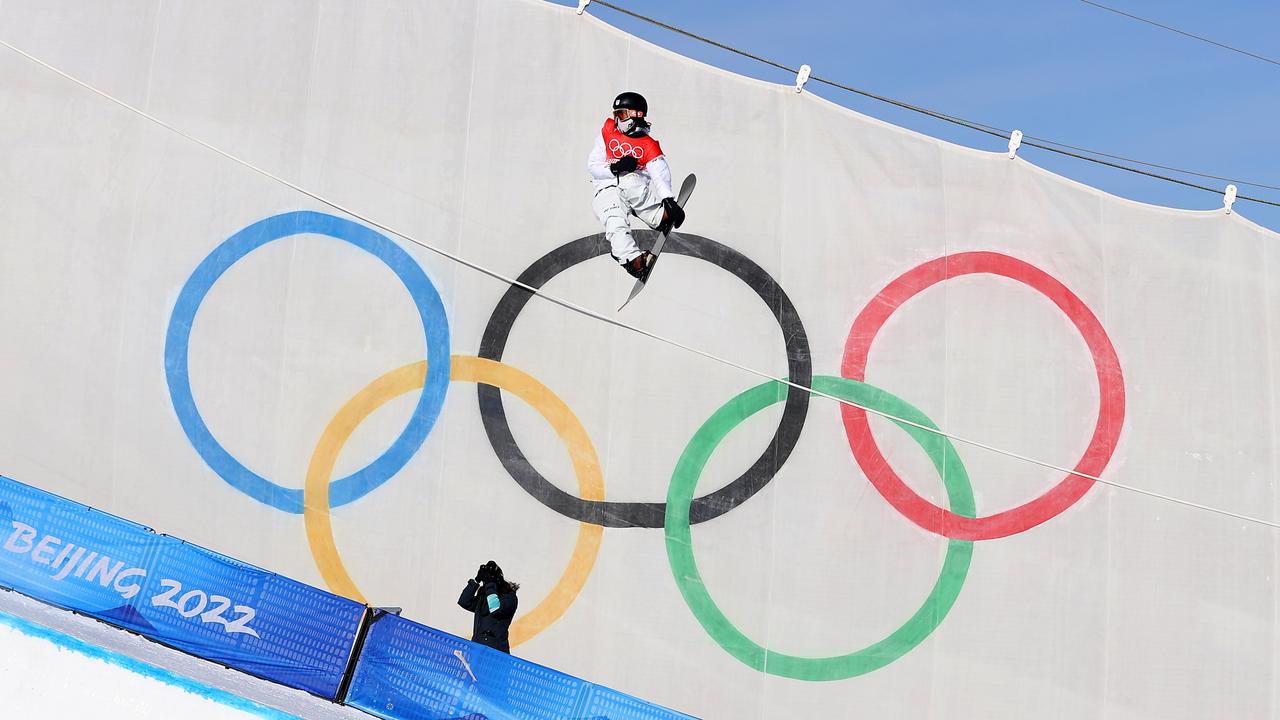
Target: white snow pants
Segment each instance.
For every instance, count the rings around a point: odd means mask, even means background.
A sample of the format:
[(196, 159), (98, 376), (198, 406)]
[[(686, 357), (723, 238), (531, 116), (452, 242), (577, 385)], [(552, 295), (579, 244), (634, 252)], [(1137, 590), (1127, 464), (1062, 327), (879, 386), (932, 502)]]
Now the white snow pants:
[(633, 214), (651, 228), (656, 228), (663, 219), (664, 209), (653, 185), (644, 175), (637, 173), (626, 173), (619, 178), (617, 185), (601, 188), (594, 197), (592, 207), (597, 217), (604, 227), (606, 238), (610, 242), (611, 254), (621, 265), (642, 254), (632, 236), (628, 217)]

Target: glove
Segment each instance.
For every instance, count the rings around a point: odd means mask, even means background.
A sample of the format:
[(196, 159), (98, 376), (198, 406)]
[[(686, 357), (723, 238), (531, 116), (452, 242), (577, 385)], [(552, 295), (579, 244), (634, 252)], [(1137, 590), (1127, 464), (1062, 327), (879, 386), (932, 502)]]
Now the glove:
[(685, 214), (683, 210), (674, 198), (666, 198), (662, 200), (662, 204), (665, 211), (665, 217), (658, 227), (659, 231), (664, 233), (681, 226), (685, 218)]
[(637, 159), (631, 155), (627, 155), (610, 164), (610, 171), (616, 176), (630, 172), (634, 172), (637, 168), (638, 164)]

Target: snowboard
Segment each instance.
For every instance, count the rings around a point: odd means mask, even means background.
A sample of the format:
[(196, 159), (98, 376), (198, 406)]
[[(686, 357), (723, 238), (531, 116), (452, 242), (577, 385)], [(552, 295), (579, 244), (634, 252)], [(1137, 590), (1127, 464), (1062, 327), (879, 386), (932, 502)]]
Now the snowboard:
[[(676, 234), (672, 229), (658, 237), (650, 251), (654, 255), (654, 259), (647, 270), (641, 277), (636, 279), (628, 297), (618, 309), (620, 311), (643, 290), (657, 263), (665, 243), (670, 236)], [(689, 174), (682, 183), (676, 198), (677, 204), (683, 208), (687, 202), (696, 185), (696, 178), (695, 174)]]

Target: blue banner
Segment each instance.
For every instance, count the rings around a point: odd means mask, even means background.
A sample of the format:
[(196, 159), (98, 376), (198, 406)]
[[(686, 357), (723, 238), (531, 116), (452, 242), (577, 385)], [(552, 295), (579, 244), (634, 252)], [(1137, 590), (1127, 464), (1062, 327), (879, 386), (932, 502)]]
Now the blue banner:
[(690, 720), (690, 716), (678, 713), (393, 615), (379, 614), (371, 622), (345, 703), (387, 720), (543, 720)]
[(260, 569), (138, 525), (0, 476), (0, 584), (35, 598), (103, 620), (191, 654), (333, 700), (354, 647), (365, 606)]

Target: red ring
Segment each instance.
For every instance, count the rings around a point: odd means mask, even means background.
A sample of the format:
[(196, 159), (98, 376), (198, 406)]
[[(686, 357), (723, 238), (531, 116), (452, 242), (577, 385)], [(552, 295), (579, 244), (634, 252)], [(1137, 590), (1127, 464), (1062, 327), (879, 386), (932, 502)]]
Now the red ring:
[[(938, 258), (910, 270), (891, 282), (857, 315), (846, 341), (841, 373), (846, 377), (863, 382), (871, 342), (892, 313), (913, 296), (936, 283), (966, 274), (987, 273), (1014, 279), (1042, 293), (1066, 314), (1084, 338), (1095, 362), (1100, 394), (1099, 417), (1090, 443), (1074, 471), (1097, 476), (1107, 465), (1116, 446), (1123, 423), (1125, 408), (1124, 383), (1118, 357), (1103, 327), (1086, 305), (1061, 282), (1026, 262), (995, 252), (965, 252)], [(1009, 536), (1043, 523), (1075, 504), (1094, 484), (1092, 480), (1071, 474), (1049, 491), (1026, 504), (985, 517), (963, 517), (929, 502), (907, 486), (888, 464), (872, 436), (865, 411), (846, 405), (840, 406), (851, 450), (864, 473), (884, 498), (902, 514), (925, 530), (957, 540), (983, 540)]]

